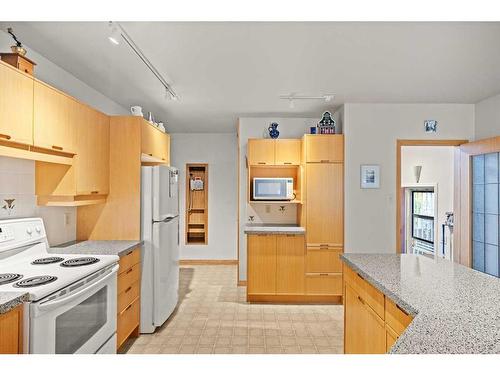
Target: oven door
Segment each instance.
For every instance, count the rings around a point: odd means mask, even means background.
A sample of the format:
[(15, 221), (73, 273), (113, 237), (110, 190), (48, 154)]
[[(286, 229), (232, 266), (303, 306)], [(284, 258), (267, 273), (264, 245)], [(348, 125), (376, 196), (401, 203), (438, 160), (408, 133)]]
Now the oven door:
[(254, 178), (253, 183), (253, 200), (287, 200), (287, 188), (286, 179), (282, 178)]
[[(29, 353), (66, 354), (74, 353), (87, 354), (95, 354), (116, 333), (117, 300), (117, 275), (118, 265), (114, 265), (96, 278), (88, 277), (88, 282), (72, 291), (70, 286), (67, 293), (55, 299), (48, 298), (31, 304), (30, 310)], [(116, 340), (113, 344), (116, 353)]]

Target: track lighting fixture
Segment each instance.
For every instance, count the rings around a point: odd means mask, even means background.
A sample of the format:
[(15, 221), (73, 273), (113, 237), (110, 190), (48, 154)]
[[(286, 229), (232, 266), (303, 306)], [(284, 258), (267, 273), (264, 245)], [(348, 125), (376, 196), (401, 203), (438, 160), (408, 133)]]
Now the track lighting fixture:
[(110, 29), (110, 33), (108, 37), (108, 40), (112, 43), (116, 45), (118, 45), (120, 44), (121, 34), (119, 29), (114, 23), (110, 21), (108, 25)]
[(334, 94), (327, 94), (319, 96), (307, 96), (297, 95), (293, 93), (292, 94), (286, 95), (280, 95), (279, 98), (284, 100), (288, 100), (289, 102), (289, 106), (290, 108), (294, 108), (294, 101), (297, 100), (322, 100), (326, 102), (330, 102), (334, 100), (335, 96)]

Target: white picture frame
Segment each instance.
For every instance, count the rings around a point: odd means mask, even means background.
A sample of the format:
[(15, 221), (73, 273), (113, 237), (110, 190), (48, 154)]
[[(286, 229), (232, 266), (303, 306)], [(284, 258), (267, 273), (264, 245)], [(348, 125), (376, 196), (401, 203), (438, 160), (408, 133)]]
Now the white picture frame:
[(380, 166), (371, 164), (369, 165), (360, 165), (360, 187), (363, 189), (380, 189)]

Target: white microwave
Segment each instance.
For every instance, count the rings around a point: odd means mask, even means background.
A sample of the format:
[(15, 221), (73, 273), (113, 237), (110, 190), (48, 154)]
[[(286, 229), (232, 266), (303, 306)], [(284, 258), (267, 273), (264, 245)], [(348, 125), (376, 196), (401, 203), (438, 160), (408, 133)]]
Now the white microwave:
[(293, 178), (265, 178), (255, 177), (253, 180), (253, 200), (294, 200), (293, 183)]

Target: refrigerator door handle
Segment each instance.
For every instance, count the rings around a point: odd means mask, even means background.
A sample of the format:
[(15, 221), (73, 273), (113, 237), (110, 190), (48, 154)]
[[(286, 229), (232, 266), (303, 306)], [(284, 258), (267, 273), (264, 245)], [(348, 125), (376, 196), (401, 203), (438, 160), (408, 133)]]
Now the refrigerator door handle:
[(162, 220), (156, 221), (152, 221), (155, 223), (161, 222), (166, 223), (167, 223), (173, 220), (179, 216), (180, 215), (166, 215)]

